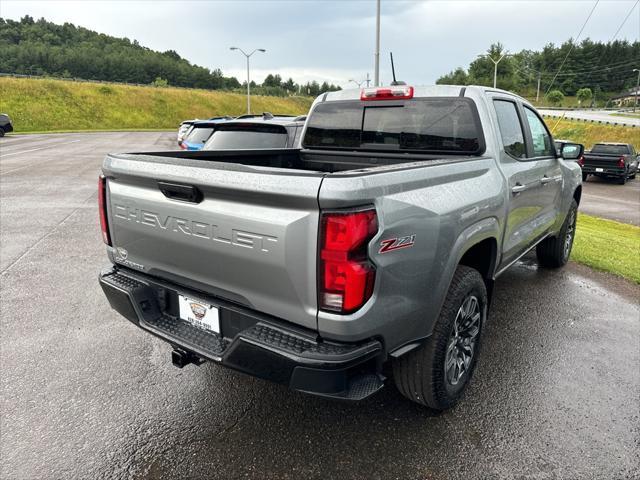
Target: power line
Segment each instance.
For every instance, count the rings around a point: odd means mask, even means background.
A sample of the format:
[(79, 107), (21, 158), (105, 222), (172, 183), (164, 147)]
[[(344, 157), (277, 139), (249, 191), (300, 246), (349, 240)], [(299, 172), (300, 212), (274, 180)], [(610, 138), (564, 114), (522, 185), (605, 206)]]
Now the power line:
[(600, 0), (596, 0), (596, 1), (588, 16), (582, 26), (576, 38), (575, 42), (572, 42), (571, 46), (559, 68), (558, 71), (552, 80), (548, 88), (545, 93), (545, 97), (547, 96), (555, 81), (555, 80), (560, 72), (570, 54), (591, 17), (597, 6)]
[[(557, 77), (571, 76), (578, 75), (583, 75), (592, 73), (605, 72), (628, 67), (629, 65), (633, 65), (638, 62), (635, 60), (628, 60), (624, 61), (602, 66), (603, 68), (579, 70), (572, 70), (569, 72), (557, 74)], [(544, 77), (548, 77), (554, 74), (550, 72), (542, 72), (525, 65), (521, 65), (521, 68), (515, 68), (516, 72), (520, 72), (525, 75), (530, 74), (535, 74)], [(525, 72), (521, 69), (527, 69), (530, 72)]]
[[(610, 44), (614, 41), (618, 34), (625, 24), (628, 19), (631, 15), (633, 11), (640, 2), (640, 0), (636, 0), (636, 1), (629, 11), (616, 31), (608, 43)], [(606, 51), (605, 50), (602, 55), (600, 57), (598, 61), (597, 66), (599, 67), (601, 62), (604, 57), (605, 53), (606, 55)], [(591, 79), (591, 75), (590, 75), (588, 80), (590, 81)]]

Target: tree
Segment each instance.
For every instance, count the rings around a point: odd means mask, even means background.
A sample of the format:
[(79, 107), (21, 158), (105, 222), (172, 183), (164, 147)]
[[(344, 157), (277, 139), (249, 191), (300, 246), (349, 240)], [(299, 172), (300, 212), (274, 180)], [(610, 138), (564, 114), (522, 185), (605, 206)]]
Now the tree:
[(264, 80), (262, 84), (265, 87), (281, 87), (282, 81), (282, 79), (280, 75), (276, 74), (277, 75), (268, 74)]
[(561, 104), (564, 99), (564, 94), (559, 90), (552, 90), (547, 96), (548, 100), (553, 104), (557, 106), (561, 105)]
[(151, 84), (152, 86), (157, 87), (166, 87), (168, 86), (168, 82), (167, 80), (160, 77), (156, 77), (156, 78)]
[(586, 87), (578, 90), (576, 94), (579, 104), (586, 103), (590, 102), (593, 96), (591, 89)]
[(466, 71), (463, 68), (459, 67), (453, 71), (443, 76), (436, 80), (436, 84), (451, 85), (468, 85), (468, 76)]

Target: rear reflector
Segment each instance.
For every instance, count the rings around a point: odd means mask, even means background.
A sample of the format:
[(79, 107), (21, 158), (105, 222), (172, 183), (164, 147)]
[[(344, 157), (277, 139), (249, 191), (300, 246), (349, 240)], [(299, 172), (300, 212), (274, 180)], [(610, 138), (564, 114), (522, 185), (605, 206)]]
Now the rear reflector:
[(375, 268), (369, 261), (367, 257), (367, 246), (378, 230), (377, 216), (375, 208), (365, 210), (342, 212), (331, 212), (323, 213), (321, 223), (321, 246), (319, 258), (319, 303), (322, 310), (345, 314), (350, 313), (360, 308), (370, 297), (373, 291), (375, 276)]
[(374, 100), (400, 100), (413, 98), (414, 94), (414, 87), (410, 86), (393, 86), (391, 87), (387, 87), (381, 88), (377, 87), (371, 88), (366, 88), (361, 90), (361, 101)]
[(98, 196), (99, 210), (100, 222), (103, 240), (105, 244), (111, 246), (111, 243), (108, 226), (107, 208), (106, 191), (106, 179), (104, 175), (100, 175), (98, 183)]

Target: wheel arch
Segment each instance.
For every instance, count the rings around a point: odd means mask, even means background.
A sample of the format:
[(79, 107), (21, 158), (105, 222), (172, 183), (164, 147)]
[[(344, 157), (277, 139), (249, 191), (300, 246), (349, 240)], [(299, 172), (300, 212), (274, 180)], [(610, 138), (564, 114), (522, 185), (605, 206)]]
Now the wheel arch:
[(573, 197), (578, 205), (580, 204), (581, 197), (582, 193), (582, 186), (580, 185), (579, 184), (575, 190), (574, 189)]

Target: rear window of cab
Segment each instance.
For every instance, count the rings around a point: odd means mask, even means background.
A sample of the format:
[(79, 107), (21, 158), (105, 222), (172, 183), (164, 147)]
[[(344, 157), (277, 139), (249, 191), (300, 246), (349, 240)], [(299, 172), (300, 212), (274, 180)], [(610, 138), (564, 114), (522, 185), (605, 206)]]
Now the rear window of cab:
[(472, 99), (460, 97), (431, 97), (400, 101), (379, 101), (375, 102), (347, 101), (326, 102), (316, 105), (309, 118), (305, 135), (302, 143), (305, 148), (410, 151), (422, 153), (435, 153), (477, 155), (484, 153), (484, 140), (480, 122), (475, 104)]

